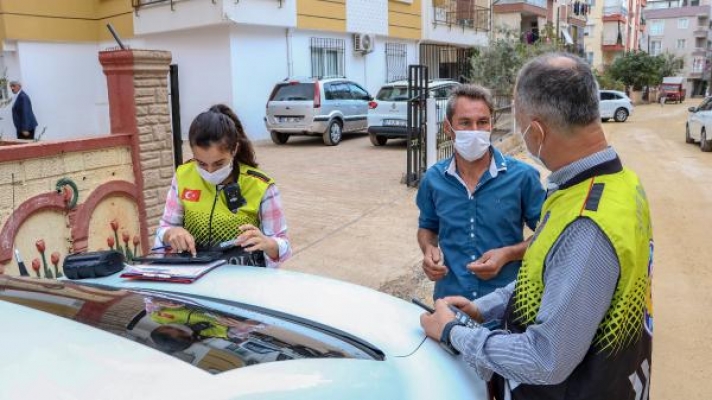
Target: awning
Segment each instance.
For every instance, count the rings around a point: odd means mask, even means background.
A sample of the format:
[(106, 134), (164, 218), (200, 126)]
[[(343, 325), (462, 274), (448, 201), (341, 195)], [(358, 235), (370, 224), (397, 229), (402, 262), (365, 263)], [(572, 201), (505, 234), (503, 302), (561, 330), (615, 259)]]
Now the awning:
[(570, 34), (567, 30), (562, 28), (560, 31), (564, 38), (565, 42), (565, 44), (572, 44), (574, 43), (572, 38)]

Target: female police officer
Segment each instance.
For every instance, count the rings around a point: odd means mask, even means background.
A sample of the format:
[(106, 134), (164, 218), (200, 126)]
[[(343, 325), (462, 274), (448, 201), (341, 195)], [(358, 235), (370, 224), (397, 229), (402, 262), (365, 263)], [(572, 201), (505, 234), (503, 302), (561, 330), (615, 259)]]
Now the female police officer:
[(172, 252), (189, 252), (195, 255), (198, 250), (214, 250), (222, 243), (234, 242), (235, 246), (228, 245), (224, 257), (233, 263), (272, 267), (277, 267), (292, 254), (279, 192), (272, 179), (257, 168), (253, 146), (244, 131), (241, 122), (230, 108), (224, 105), (215, 105), (195, 118), (189, 129), (189, 141), (194, 158), (178, 167), (168, 193), (164, 212), (156, 234), (156, 247), (170, 246)]

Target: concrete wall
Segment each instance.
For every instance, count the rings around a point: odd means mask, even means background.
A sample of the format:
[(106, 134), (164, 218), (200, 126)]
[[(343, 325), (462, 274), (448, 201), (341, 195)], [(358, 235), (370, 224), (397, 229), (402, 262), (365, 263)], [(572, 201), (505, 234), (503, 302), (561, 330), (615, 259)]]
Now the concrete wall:
[[(99, 46), (95, 43), (84, 44), (25, 42), (20, 42), (2, 53), (9, 80), (17, 79), (23, 82), (23, 89), (30, 96), (35, 114), (39, 125), (36, 133), (40, 133), (43, 127), (48, 127), (42, 139), (57, 140), (102, 135), (108, 133), (108, 114), (105, 79), (97, 59), (97, 53)], [(15, 129), (12, 122), (11, 105), (0, 110), (0, 129), (7, 137), (15, 138)]]
[(140, 38), (143, 48), (170, 51), (173, 58), (172, 63), (178, 65), (181, 112), (182, 135), (186, 139), (191, 122), (200, 112), (204, 111), (212, 105), (218, 103), (231, 104), (233, 99), (231, 63), (231, 57), (229, 27), (224, 25), (210, 27), (185, 30), (152, 35), (146, 35)]

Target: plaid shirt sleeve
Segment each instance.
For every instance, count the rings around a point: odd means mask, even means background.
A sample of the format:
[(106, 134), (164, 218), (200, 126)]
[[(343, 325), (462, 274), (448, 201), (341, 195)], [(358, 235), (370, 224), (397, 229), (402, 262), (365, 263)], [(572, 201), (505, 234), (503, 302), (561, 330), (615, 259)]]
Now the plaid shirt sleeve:
[(291, 244), (287, 235), (287, 225), (282, 206), (281, 197), (276, 185), (272, 184), (267, 189), (261, 201), (259, 213), (260, 213), (261, 229), (264, 235), (273, 239), (278, 243), (279, 255), (278, 259), (274, 260), (267, 256), (266, 261), (268, 268), (278, 268), (280, 264), (290, 258), (292, 254)]
[(157, 229), (153, 247), (160, 247), (164, 245), (162, 240), (165, 233), (169, 228), (183, 226), (184, 214), (184, 210), (178, 194), (176, 177), (174, 176), (172, 180), (170, 188), (167, 195), (166, 202), (163, 214)]

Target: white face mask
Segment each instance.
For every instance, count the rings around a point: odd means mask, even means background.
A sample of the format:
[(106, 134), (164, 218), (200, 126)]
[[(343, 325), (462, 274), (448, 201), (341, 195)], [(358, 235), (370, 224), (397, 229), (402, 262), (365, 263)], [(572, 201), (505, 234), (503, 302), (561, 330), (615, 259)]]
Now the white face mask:
[(467, 161), (470, 162), (480, 159), (488, 150), (490, 146), (490, 137), (491, 133), (487, 131), (473, 130), (454, 130), (455, 136), (454, 147), (458, 154)]
[(526, 151), (529, 157), (538, 164), (546, 169), (546, 165), (544, 163), (541, 158), (541, 152), (543, 145), (543, 141), (540, 145), (536, 156), (529, 149), (526, 143), (525, 139), (526, 135), (529, 131), (532, 125), (533, 124), (529, 124), (529, 125), (522, 134), (522, 139), (524, 142)]
[(213, 172), (209, 172), (199, 167), (197, 168), (200, 175), (204, 180), (214, 185), (218, 185), (225, 181), (230, 174), (232, 170), (232, 163), (229, 164)]

